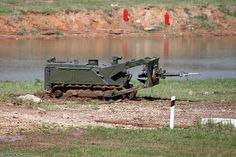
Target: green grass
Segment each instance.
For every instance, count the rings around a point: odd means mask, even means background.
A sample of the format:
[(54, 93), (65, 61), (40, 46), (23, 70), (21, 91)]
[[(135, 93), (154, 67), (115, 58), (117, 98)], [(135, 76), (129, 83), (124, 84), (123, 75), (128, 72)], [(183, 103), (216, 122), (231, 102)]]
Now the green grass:
[[(155, 86), (151, 88), (147, 88), (139, 90), (137, 96), (144, 97), (165, 98), (169, 98), (174, 95), (179, 99), (192, 100), (205, 100), (217, 102), (224, 101), (229, 102), (236, 101), (236, 79), (209, 79), (205, 80), (161, 80), (159, 85)], [(17, 82), (9, 81), (0, 81), (0, 101), (8, 100), (8, 99), (13, 97), (18, 94), (35, 93), (43, 90), (43, 81), (35, 80), (37, 81), (15, 81)], [(135, 81), (134, 84), (137, 85), (138, 81)]]
[[(15, 104), (21, 104), (23, 103), (22, 100), (21, 100), (17, 98), (18, 96), (16, 95), (31, 94), (32, 94), (43, 90), (43, 82), (38, 80), (34, 80), (36, 81), (0, 81), (0, 102), (11, 102)], [(31, 102), (27, 102), (28, 105), (32, 107), (40, 105), (41, 106), (46, 106), (49, 105), (45, 102), (38, 104)]]
[(212, 28), (213, 26), (213, 24), (208, 20), (208, 16), (205, 14), (201, 14), (203, 15), (196, 16), (195, 15), (192, 19), (193, 22), (207, 28)]
[(169, 98), (174, 95), (179, 99), (194, 100), (205, 100), (218, 102), (221, 101), (228, 101), (226, 102), (236, 101), (236, 79), (209, 79), (207, 80), (181, 80), (177, 81), (173, 80), (161, 80), (159, 85), (149, 88), (143, 89), (138, 92), (138, 96), (145, 97), (152, 97)]
[(31, 94), (37, 93), (38, 92), (43, 91), (43, 81), (37, 80), (33, 81), (0, 81), (0, 102), (10, 102), (17, 105), (25, 104), (26, 105), (33, 108), (36, 107), (40, 107), (48, 110), (52, 110), (56, 108), (55, 104), (52, 103), (47, 101), (44, 101), (40, 103), (35, 103), (31, 101), (27, 101), (23, 102), (22, 100), (18, 98), (18, 95)]
[(21, 94), (30, 93), (34, 93), (38, 91), (42, 91), (43, 89), (43, 81), (37, 80), (33, 81), (0, 81), (0, 95), (7, 94)]
[[(80, 131), (79, 137), (74, 138), (73, 135), (77, 130), (61, 132), (63, 131), (55, 132), (45, 131), (41, 134), (35, 134), (39, 137), (49, 137), (49, 140), (45, 139), (35, 140), (33, 139), (25, 144), (16, 144), (13, 146), (9, 144), (4, 144), (0, 145), (0, 152), (5, 153), (13, 152), (16, 153), (28, 153), (34, 156), (42, 156), (46, 157), (57, 156), (73, 156), (94, 157), (92, 156), (101, 157), (107, 156), (118, 157), (135, 157), (139, 156), (146, 157), (158, 156), (173, 157), (173, 156), (180, 157), (200, 157), (204, 156), (213, 157), (219, 157), (223, 156), (232, 157), (236, 155), (236, 134), (232, 127), (228, 128), (215, 126), (214, 127), (208, 126), (199, 126), (194, 128), (182, 129), (176, 129), (172, 130), (168, 129), (120, 129), (97, 127), (99, 128), (90, 128)], [(64, 141), (64, 145), (58, 144), (54, 141)], [(26, 147), (27, 145), (31, 145), (32, 142), (35, 147)], [(45, 142), (48, 146), (41, 147)]]
[(219, 10), (227, 15), (231, 16), (236, 17), (236, 9), (235, 9), (231, 11), (224, 5), (219, 5)]
[[(91, 128), (76, 130), (80, 133), (74, 138), (75, 132), (68, 131), (54, 130), (52, 132), (50, 127), (43, 127), (40, 133), (34, 132), (32, 134), (36, 134), (33, 139), (30, 139), (25, 143), (21, 141), (10, 143), (0, 143), (0, 155), (6, 153), (27, 153), (33, 156), (42, 156), (46, 157), (57, 156), (78, 156), (91, 157), (95, 156), (99, 157), (108, 156), (121, 157), (125, 156), (130, 157), (143, 156), (141, 157), (164, 156), (188, 157), (194, 156), (198, 157), (202, 156), (217, 157), (225, 156), (230, 157), (236, 156), (236, 133), (232, 126), (225, 126), (221, 124), (214, 125), (212, 123), (202, 126), (198, 120), (195, 127), (184, 129), (177, 129), (171, 130), (167, 128), (161, 129), (132, 129), (96, 128)], [(235, 101), (236, 83), (236, 79), (211, 79), (207, 80), (162, 80), (161, 84), (150, 89), (144, 89), (139, 92), (138, 95), (168, 98), (173, 95), (176, 95), (178, 99), (203, 100), (220, 101), (223, 99), (226, 101)], [(16, 94), (33, 93), (43, 90), (43, 82), (37, 80), (33, 81), (19, 81), (15, 82), (9, 81), (0, 81), (0, 99), (2, 102), (2, 95), (9, 96)], [(27, 132), (23, 140), (27, 140)], [(95, 103), (92, 107), (96, 107)], [(59, 140), (62, 142), (55, 142)]]
[(236, 0), (144, 0), (90, 0), (36, 0), (38, 1), (32, 0), (0, 0), (0, 15), (19, 14), (21, 14), (29, 11), (32, 12), (36, 12), (48, 14), (56, 12), (60, 10), (78, 10), (76, 11), (83, 9), (107, 9), (111, 8), (109, 4), (117, 4), (121, 7), (131, 7), (139, 5), (149, 5), (166, 6), (187, 5), (205, 5), (210, 4), (223, 5), (227, 5), (236, 4)]

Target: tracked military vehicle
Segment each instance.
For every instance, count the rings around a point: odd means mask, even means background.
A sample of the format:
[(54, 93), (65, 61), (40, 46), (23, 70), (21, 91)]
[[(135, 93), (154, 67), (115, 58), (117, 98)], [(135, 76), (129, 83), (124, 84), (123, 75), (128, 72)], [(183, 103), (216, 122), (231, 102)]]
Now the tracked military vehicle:
[(116, 56), (114, 56), (111, 63), (107, 65), (98, 63), (100, 62), (96, 59), (89, 59), (87, 64), (79, 64), (78, 60), (70, 61), (57, 61), (55, 57), (47, 60), (47, 64), (45, 68), (45, 75), (44, 73), (45, 81), (45, 89), (51, 93), (52, 93), (54, 97), (59, 98), (65, 94), (69, 94), (75, 97), (86, 97), (106, 99), (115, 98), (127, 98), (132, 99), (136, 94), (137, 90), (130, 82), (132, 75), (128, 71), (130, 68), (142, 65), (144, 66), (142, 72), (138, 75), (138, 79), (143, 85), (143, 87), (151, 87), (158, 84), (160, 79), (163, 79), (169, 76), (185, 76), (189, 74), (185, 73), (175, 74), (170, 74), (163, 70), (159, 66), (159, 58), (152, 57), (148, 57), (141, 59), (128, 61), (124, 63), (118, 63), (123, 58)]

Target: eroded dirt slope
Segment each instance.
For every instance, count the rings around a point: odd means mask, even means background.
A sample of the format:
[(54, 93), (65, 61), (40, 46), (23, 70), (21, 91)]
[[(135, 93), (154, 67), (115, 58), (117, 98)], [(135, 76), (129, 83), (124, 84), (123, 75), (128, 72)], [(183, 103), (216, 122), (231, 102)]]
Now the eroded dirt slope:
[[(123, 8), (111, 8), (110, 11), (89, 11), (85, 10), (81, 11), (63, 11), (52, 14), (29, 13), (19, 16), (0, 16), (0, 33), (1, 37), (22, 36), (33, 37), (57, 35), (72, 36), (109, 36), (126, 35), (130, 36), (139, 35), (147, 35), (162, 36), (171, 35), (175, 36), (194, 35), (236, 35), (236, 17), (229, 14), (236, 12), (236, 6), (231, 6), (227, 8), (228, 13), (222, 11), (219, 6), (209, 5), (207, 6), (185, 6), (187, 7), (180, 6), (172, 7), (144, 6), (133, 8), (129, 8), (129, 14), (130, 18), (128, 22), (124, 22), (122, 18)], [(167, 11), (170, 15), (170, 21), (171, 25), (167, 28), (164, 24), (164, 15)], [(152, 30), (151, 33), (143, 31), (144, 30)]]

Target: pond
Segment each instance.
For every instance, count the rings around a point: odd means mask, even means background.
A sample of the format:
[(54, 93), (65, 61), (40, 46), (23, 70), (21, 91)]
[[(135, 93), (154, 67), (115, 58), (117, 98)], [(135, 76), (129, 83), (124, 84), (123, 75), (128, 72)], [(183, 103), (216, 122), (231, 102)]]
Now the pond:
[[(219, 78), (236, 78), (236, 37), (232, 37), (190, 38), (175, 38), (167, 39), (140, 37), (138, 38), (82, 38), (64, 39), (42, 40), (0, 40), (0, 80), (33, 80), (38, 79), (43, 80), (43, 70), (47, 59), (54, 56), (60, 60), (69, 60), (78, 59), (81, 63), (85, 63), (90, 58), (97, 58), (104, 62), (111, 62), (111, 58), (115, 55), (122, 56), (124, 61), (141, 58), (148, 56), (160, 57), (160, 64), (162, 68), (172, 72), (178, 72), (182, 71), (191, 72), (197, 72), (202, 74), (191, 78), (196, 79)], [(135, 75), (140, 72), (140, 69), (134, 68), (129, 71)]]

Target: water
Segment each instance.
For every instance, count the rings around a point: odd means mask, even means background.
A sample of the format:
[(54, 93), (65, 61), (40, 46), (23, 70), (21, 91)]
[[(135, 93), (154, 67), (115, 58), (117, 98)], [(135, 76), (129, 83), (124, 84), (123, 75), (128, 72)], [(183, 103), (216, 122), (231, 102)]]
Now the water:
[[(146, 38), (113, 38), (109, 39), (105, 38), (89, 38), (46, 40), (0, 40), (0, 80), (33, 80), (38, 79), (43, 80), (43, 69), (48, 58), (54, 56), (61, 60), (74, 59), (78, 59), (84, 64), (88, 58), (97, 58), (105, 62), (110, 62), (113, 55), (123, 56), (124, 61), (136, 58), (142, 58), (148, 56), (156, 56), (161, 58), (160, 63), (162, 68), (172, 72), (177, 71), (198, 72), (202, 75), (193, 78), (195, 79), (218, 78), (236, 78), (236, 37), (215, 37), (211, 38), (182, 38), (168, 39)], [(130, 71), (136, 75), (140, 70), (140, 68), (135, 68)]]

